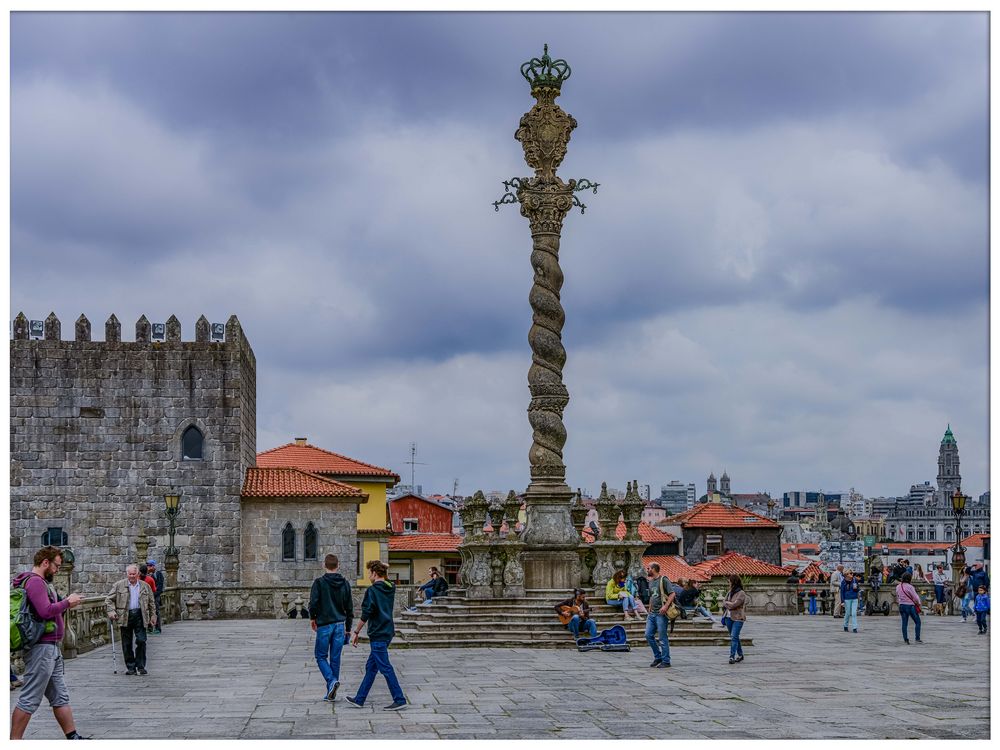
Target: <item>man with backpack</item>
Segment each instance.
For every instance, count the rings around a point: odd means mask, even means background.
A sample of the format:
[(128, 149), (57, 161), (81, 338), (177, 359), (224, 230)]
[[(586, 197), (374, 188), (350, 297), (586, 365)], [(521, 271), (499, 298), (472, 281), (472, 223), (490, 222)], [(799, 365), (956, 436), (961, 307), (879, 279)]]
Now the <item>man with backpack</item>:
[(82, 603), (80, 594), (71, 594), (65, 599), (60, 599), (51, 585), (55, 574), (62, 565), (62, 551), (57, 547), (45, 546), (34, 555), (32, 571), (20, 574), (13, 580), (12, 586), (23, 588), (31, 613), (37, 620), (54, 623), (52, 628), (46, 626), (37, 642), (25, 644), (24, 660), (25, 664), (24, 684), (11, 718), (11, 739), (22, 739), (31, 717), (40, 705), (43, 695), (48, 699), (55, 717), (67, 739), (88, 739), (77, 732), (69, 701), (68, 689), (65, 682), (64, 663), (59, 645), (64, 633), (63, 612)]

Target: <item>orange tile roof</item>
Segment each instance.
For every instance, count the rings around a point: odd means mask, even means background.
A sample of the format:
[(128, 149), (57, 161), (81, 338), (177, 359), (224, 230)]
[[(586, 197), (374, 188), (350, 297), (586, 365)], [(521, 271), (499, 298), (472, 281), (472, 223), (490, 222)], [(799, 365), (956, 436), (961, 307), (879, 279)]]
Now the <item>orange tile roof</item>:
[(991, 538), (989, 533), (981, 533), (979, 534), (975, 534), (962, 540), (961, 544), (966, 546), (979, 547), (984, 547), (984, 540)]
[(308, 444), (289, 443), (257, 454), (257, 465), (261, 467), (292, 467), (312, 472), (339, 475), (362, 476), (372, 476), (390, 478), (399, 483), (400, 477), (390, 470), (360, 461)]
[(245, 480), (241, 493), (241, 497), (266, 497), (270, 498), (293, 497), (338, 497), (351, 498), (358, 502), (367, 502), (368, 495), (355, 487), (295, 468), (273, 468), (247, 467)]
[(665, 519), (667, 523), (678, 524), (684, 527), (714, 528), (727, 527), (749, 527), (782, 528), (778, 522), (743, 508), (735, 508), (729, 505), (721, 503), (702, 503), (693, 508)]
[(693, 566), (703, 573), (711, 577), (728, 575), (777, 576), (788, 578), (789, 570), (737, 552), (729, 552), (719, 557), (701, 562)]
[(658, 563), (661, 571), (673, 584), (682, 579), (689, 579), (700, 582), (706, 582), (711, 579), (701, 571), (687, 564), (683, 557), (678, 556), (656, 555), (642, 557), (643, 565), (647, 566), (651, 563)]
[[(677, 537), (667, 532), (653, 526), (645, 522), (640, 522), (638, 530), (640, 539), (648, 544), (672, 542), (677, 541)], [(616, 539), (623, 540), (626, 533), (626, 526), (624, 522), (620, 520), (616, 528)], [(586, 542), (593, 542), (593, 532), (589, 527), (585, 527), (583, 532)]]
[(409, 534), (407, 535), (396, 535), (389, 537), (388, 544), (390, 551), (410, 551), (457, 552), (458, 546), (462, 541), (462, 536), (450, 534)]
[(818, 563), (814, 562), (797, 574), (801, 578), (807, 579), (811, 577), (818, 577), (827, 575), (822, 570)]

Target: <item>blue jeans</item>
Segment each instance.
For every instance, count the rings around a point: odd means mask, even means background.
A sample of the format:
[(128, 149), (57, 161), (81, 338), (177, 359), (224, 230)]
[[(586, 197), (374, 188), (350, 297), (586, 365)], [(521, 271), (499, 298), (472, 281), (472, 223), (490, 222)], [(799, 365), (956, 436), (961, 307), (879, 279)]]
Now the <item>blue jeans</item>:
[(687, 613), (693, 612), (701, 615), (715, 622), (714, 616), (703, 606), (697, 605), (699, 606), (687, 607), (681, 607)]
[(734, 620), (731, 627), (731, 649), (730, 658), (734, 658), (738, 655), (743, 657), (743, 653), (740, 638), (740, 633), (745, 622), (741, 620)]
[(388, 651), (389, 641), (374, 641), (369, 644), (371, 650), (366, 665), (365, 675), (355, 697), (355, 701), (359, 704), (363, 704), (375, 680), (377, 673), (381, 672), (385, 678), (392, 698), (394, 702), (400, 702), (405, 700), (404, 695), (393, 668), (389, 660)]
[(319, 669), (323, 676), (326, 683), (327, 693), (339, 679), (341, 654), (345, 641), (345, 622), (340, 622), (317, 626), (314, 653)]
[(815, 597), (810, 597), (809, 601), (808, 612), (811, 615), (817, 615), (817, 601)]
[(977, 625), (981, 631), (985, 632), (987, 629), (987, 611), (979, 611), (975, 613), (976, 615), (976, 619)]
[(432, 602), (433, 594), (433, 581), (429, 581), (418, 588), (419, 591), (424, 593), (425, 601)]
[(970, 606), (973, 602), (974, 596), (970, 591), (962, 598), (961, 609), (961, 614), (964, 622), (970, 614), (973, 614), (973, 610)]
[(645, 634), (646, 640), (653, 652), (654, 658), (668, 664), (670, 663), (670, 656), (668, 636), (668, 617), (652, 611), (648, 613)]
[(623, 609), (623, 611), (634, 610), (636, 609), (636, 600), (630, 595), (625, 596), (627, 597), (613, 600), (606, 600), (607, 604), (614, 607), (618, 607)]
[(944, 584), (934, 584), (935, 598), (935, 602), (939, 604), (945, 603), (945, 588)]
[(575, 639), (579, 639), (580, 635), (581, 624), (588, 629), (591, 638), (597, 637), (597, 627), (595, 621), (592, 619), (588, 619), (582, 622), (579, 615), (573, 615), (567, 626)]
[(857, 631), (857, 620), (859, 604), (859, 600), (857, 598), (844, 600), (845, 615), (844, 616), (844, 626), (845, 630), (850, 627)]
[(899, 609), (901, 620), (902, 633), (904, 641), (908, 642), (908, 619), (913, 618), (915, 625), (915, 632), (916, 640), (920, 640), (921, 624), (920, 616), (916, 611), (915, 605), (910, 604), (900, 604)]

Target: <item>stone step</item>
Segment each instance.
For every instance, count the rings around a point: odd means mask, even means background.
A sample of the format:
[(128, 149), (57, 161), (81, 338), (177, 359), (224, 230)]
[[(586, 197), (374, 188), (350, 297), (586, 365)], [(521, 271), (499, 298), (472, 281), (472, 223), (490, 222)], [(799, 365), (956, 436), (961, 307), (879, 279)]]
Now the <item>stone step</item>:
[[(538, 622), (511, 620), (496, 622), (473, 622), (456, 620), (445, 623), (438, 621), (398, 621), (396, 625), (397, 629), (424, 632), (451, 632), (457, 629), (484, 632), (516, 630), (520, 631), (562, 633), (567, 631), (566, 627), (557, 622)], [(634, 623), (604, 623), (597, 621), (598, 630), (608, 629), (613, 626), (621, 625), (628, 632), (645, 632), (645, 625)], [(687, 626), (677, 625), (674, 630), (676, 634), (693, 634), (718, 632), (709, 627)]]
[[(575, 650), (575, 645), (569, 637), (529, 639), (493, 636), (487, 637), (480, 635), (476, 639), (466, 642), (456, 640), (450, 637), (439, 637), (414, 639), (398, 638), (393, 640), (391, 648), (550, 648)], [(709, 639), (695, 639), (683, 636), (671, 637), (670, 642), (671, 647), (686, 646), (705, 646), (728, 647), (730, 642), (728, 635), (723, 632), (720, 637)], [(648, 649), (645, 639), (629, 639), (629, 645), (634, 649)], [(753, 646), (752, 639), (741, 639), (742, 646)]]
[[(451, 627), (464, 624), (480, 626), (486, 626), (494, 624), (513, 624), (526, 627), (566, 627), (550, 614), (520, 614), (502, 618), (496, 618), (489, 615), (480, 615), (432, 613), (409, 614), (395, 618), (398, 625), (442, 627)], [(645, 629), (646, 619), (623, 621), (619, 618), (602, 617), (598, 616), (593, 618), (601, 628), (619, 624), (627, 628), (636, 628)], [(675, 623), (675, 630), (699, 630), (711, 625), (708, 621), (683, 620)]]

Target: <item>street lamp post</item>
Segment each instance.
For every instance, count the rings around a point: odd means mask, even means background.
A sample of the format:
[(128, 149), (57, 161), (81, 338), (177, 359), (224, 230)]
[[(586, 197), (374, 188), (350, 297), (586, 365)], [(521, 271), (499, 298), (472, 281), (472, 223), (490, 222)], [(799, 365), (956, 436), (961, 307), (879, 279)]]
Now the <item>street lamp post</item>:
[(961, 573), (965, 566), (965, 550), (961, 545), (961, 519), (965, 512), (966, 504), (969, 497), (962, 494), (961, 488), (957, 488), (951, 499), (953, 513), (956, 519), (956, 532), (955, 545), (952, 551), (953, 586), (954, 584), (956, 591)]
[(169, 525), (169, 544), (166, 551), (165, 560), (166, 575), (168, 588), (176, 588), (177, 584), (178, 556), (178, 550), (175, 545), (176, 519), (180, 512), (180, 504), (181, 496), (179, 492), (171, 491), (165, 495), (165, 512)]

